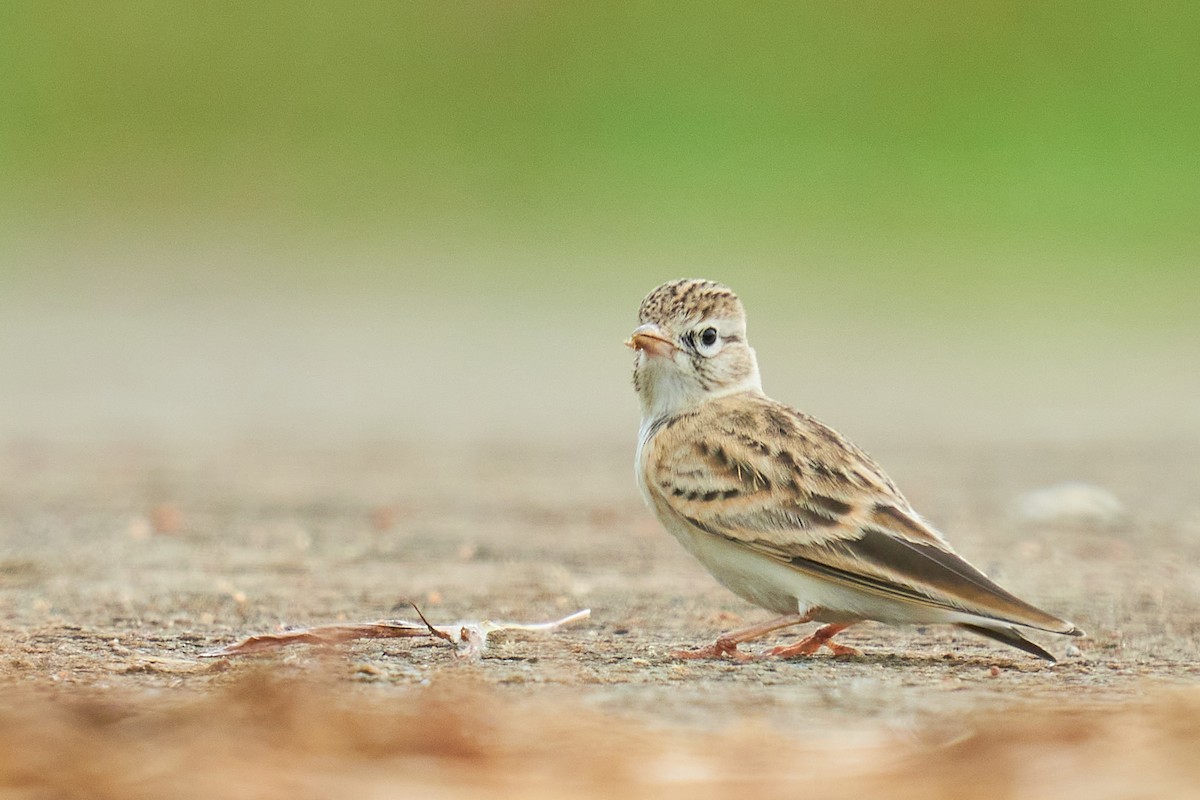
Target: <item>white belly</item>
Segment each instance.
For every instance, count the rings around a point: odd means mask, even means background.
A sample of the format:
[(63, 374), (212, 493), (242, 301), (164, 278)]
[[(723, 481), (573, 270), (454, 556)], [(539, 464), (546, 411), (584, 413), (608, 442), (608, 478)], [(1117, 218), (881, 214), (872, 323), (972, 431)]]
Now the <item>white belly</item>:
[(853, 622), (870, 619), (894, 625), (968, 622), (980, 622), (976, 615), (907, 602), (863, 591), (809, 574), (731, 540), (699, 530), (666, 507), (662, 500), (653, 499), (652, 505), (665, 528), (724, 586), (747, 601), (782, 615), (815, 611), (814, 620), (821, 622)]
[(839, 607), (829, 602), (833, 599), (826, 582), (810, 578), (783, 563), (724, 538), (701, 532), (669, 511), (660, 511), (658, 517), (670, 533), (724, 586), (747, 601), (780, 614), (803, 613), (814, 607)]

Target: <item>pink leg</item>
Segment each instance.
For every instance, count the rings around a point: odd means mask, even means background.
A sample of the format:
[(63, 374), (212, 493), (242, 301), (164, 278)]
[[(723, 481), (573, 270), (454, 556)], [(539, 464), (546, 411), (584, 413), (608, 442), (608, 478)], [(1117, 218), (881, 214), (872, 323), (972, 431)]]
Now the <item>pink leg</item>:
[(855, 648), (831, 641), (833, 637), (850, 626), (850, 624), (827, 624), (800, 641), (790, 645), (776, 647), (765, 653), (763, 658), (789, 658), (799, 656), (807, 656), (815, 653), (823, 646), (830, 650), (835, 656), (857, 656), (862, 654)]
[(670, 652), (673, 657), (683, 659), (701, 659), (729, 657), (735, 660), (744, 661), (750, 660), (754, 657), (738, 650), (738, 644), (758, 638), (781, 628), (805, 623), (811, 621), (811, 612), (804, 614), (784, 615), (753, 626), (722, 634), (714, 644), (699, 649), (683, 651), (679, 650)]

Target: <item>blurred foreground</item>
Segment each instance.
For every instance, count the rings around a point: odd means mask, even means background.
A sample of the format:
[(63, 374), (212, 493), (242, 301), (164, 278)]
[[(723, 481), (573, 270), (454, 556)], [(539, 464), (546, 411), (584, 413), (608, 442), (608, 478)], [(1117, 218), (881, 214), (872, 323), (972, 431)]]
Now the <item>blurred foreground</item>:
[(630, 798), (716, 798), (746, 791), (765, 798), (787, 797), (947, 799), (1193, 797), (1200, 778), (1200, 697), (1195, 690), (1157, 693), (1115, 710), (1066, 703), (1012, 714), (972, 714), (916, 730), (886, 730), (861, 722), (846, 724), (811, 737), (796, 737), (752, 722), (703, 734), (664, 724), (652, 729), (591, 711), (570, 700), (535, 698), (517, 705), (480, 688), (468, 677), (447, 680), (419, 695), (396, 697), (365, 691), (334, 691), (319, 683), (285, 684), (258, 673), (204, 699), (148, 704), (145, 697), (76, 699), (65, 703), (5, 696), (0, 718), (0, 793), (12, 797), (177, 798), (415, 797)]

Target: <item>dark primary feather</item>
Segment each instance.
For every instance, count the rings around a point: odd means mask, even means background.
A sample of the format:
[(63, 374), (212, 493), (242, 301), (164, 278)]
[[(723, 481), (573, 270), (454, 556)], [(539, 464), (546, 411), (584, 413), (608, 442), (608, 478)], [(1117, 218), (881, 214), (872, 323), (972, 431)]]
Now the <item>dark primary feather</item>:
[(1017, 629), (1010, 627), (996, 628), (963, 623), (958, 626), (974, 633), (1011, 646), (1052, 663), (1057, 663), (1057, 659), (1050, 653), (1021, 634)]

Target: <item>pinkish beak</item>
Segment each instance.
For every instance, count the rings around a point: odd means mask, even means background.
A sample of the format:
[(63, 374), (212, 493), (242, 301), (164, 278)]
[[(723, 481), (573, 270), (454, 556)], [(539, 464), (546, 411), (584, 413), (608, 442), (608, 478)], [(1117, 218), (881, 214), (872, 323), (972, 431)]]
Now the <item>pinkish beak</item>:
[(625, 342), (626, 346), (646, 353), (650, 356), (668, 356), (676, 349), (676, 345), (669, 339), (664, 336), (660, 328), (652, 323), (647, 323), (634, 330), (630, 338)]

